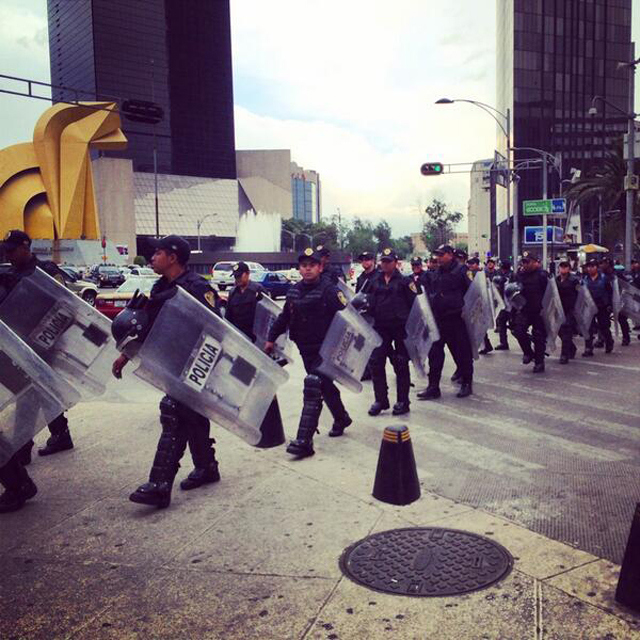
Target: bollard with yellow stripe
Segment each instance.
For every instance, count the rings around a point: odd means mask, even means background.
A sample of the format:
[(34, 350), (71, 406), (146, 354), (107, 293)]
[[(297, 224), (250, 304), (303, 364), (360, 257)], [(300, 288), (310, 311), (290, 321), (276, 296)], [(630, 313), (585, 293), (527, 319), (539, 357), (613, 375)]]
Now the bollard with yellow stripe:
[(395, 425), (385, 428), (382, 439), (373, 491), (373, 496), (380, 501), (397, 505), (407, 505), (418, 499), (421, 493), (409, 430), (406, 425)]

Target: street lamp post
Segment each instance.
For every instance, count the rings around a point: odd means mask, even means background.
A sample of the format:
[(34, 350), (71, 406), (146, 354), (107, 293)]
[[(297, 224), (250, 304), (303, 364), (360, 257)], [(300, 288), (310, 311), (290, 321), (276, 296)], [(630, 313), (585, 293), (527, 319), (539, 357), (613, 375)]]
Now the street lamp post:
[[(508, 222), (511, 216), (511, 127), (511, 113), (508, 107), (505, 114), (497, 109), (487, 104), (478, 101), (466, 99), (454, 99), (442, 98), (436, 101), (436, 104), (452, 104), (455, 102), (464, 102), (472, 104), (480, 108), (491, 116), (496, 122), (505, 135), (506, 139), (507, 173), (507, 183), (506, 188), (507, 194), (507, 209), (506, 214)], [(513, 216), (512, 225), (512, 247), (513, 259), (516, 260), (518, 255), (519, 229), (517, 210)], [(498, 233), (497, 241), (498, 247), (498, 254), (500, 254), (500, 234)], [(505, 120), (504, 126), (496, 116), (496, 114)]]
[(206, 215), (200, 219), (197, 220), (197, 249), (199, 253), (201, 250), (201, 234), (200, 232), (202, 224), (206, 219), (210, 217), (217, 216), (217, 213), (212, 213)]
[(290, 235), (292, 239), (292, 251), (295, 252), (295, 242), (296, 236), (293, 232), (283, 228), (281, 228), (281, 232), (286, 233)]

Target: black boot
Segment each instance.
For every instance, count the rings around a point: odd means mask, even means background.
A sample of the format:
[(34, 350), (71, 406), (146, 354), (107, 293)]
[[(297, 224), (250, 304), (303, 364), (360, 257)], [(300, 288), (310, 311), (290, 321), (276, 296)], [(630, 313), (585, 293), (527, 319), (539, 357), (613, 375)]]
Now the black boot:
[(611, 341), (606, 343), (605, 352), (607, 354), (611, 353), (612, 352), (614, 347), (614, 343), (612, 339)]
[(545, 371), (545, 366), (544, 362), (539, 362), (535, 364), (533, 368), (533, 373), (541, 373)]
[(437, 399), (441, 397), (441, 392), (439, 386), (436, 384), (431, 384), (423, 391), (418, 393), (417, 396), (419, 400), (432, 400)]
[(37, 494), (37, 488), (35, 484), (31, 479), (23, 465), (19, 461), (15, 454), (0, 470), (0, 483), (5, 487), (5, 491), (0, 496), (0, 513), (6, 513), (16, 511), (23, 507), (27, 500), (33, 497)]
[(20, 463), (21, 464), (26, 467), (31, 463), (32, 459), (32, 449), (34, 445), (33, 440), (30, 440), (13, 455), (16, 455)]
[(44, 447), (38, 450), (38, 454), (41, 456), (45, 456), (57, 453), (63, 451), (73, 449), (74, 446), (68, 429), (66, 429), (59, 433), (54, 433), (48, 438)]
[(301, 458), (313, 456), (315, 452), (313, 448), (313, 438), (316, 432), (322, 407), (322, 400), (321, 381), (318, 376), (311, 374), (305, 377), (303, 395), (303, 408), (296, 438), (290, 442), (287, 448), (287, 452)]
[(577, 349), (576, 345), (572, 342), (571, 345), (571, 349), (569, 355), (569, 359), (574, 359), (577, 353)]
[(347, 412), (341, 419), (337, 420), (333, 423), (332, 428), (329, 432), (329, 437), (338, 437), (343, 435), (345, 429), (352, 424), (352, 420)]
[(369, 407), (368, 414), (371, 416), (376, 416), (380, 414), (384, 410), (389, 410), (390, 406), (388, 399), (379, 401), (377, 400)]
[(133, 502), (164, 508), (169, 507), (174, 478), (179, 468), (179, 462), (186, 448), (187, 434), (181, 429), (178, 419), (178, 403), (168, 396), (164, 396), (160, 404), (162, 431), (148, 482), (138, 487), (128, 498)]
[(527, 365), (531, 363), (533, 361), (534, 357), (532, 353), (531, 354), (525, 353), (522, 358), (522, 364)]
[(593, 357), (594, 355), (593, 349), (587, 347), (582, 354), (582, 357)]
[(509, 350), (509, 346), (508, 343), (499, 343), (495, 348), (495, 350), (501, 350), (499, 351), (505, 350)]
[(452, 376), (451, 377), (451, 381), (461, 383), (462, 375), (457, 369), (456, 370)]
[(604, 341), (601, 339), (597, 339), (594, 344), (594, 348), (602, 348), (606, 345), (604, 345)]
[(460, 391), (456, 394), (456, 397), (460, 398), (464, 398), (469, 396), (472, 395), (472, 383), (470, 382), (463, 382), (461, 385)]
[(180, 486), (181, 490), (190, 490), (208, 484), (217, 482), (220, 480), (220, 476), (218, 462), (214, 461), (205, 467), (196, 467), (187, 477), (187, 478), (181, 481)]

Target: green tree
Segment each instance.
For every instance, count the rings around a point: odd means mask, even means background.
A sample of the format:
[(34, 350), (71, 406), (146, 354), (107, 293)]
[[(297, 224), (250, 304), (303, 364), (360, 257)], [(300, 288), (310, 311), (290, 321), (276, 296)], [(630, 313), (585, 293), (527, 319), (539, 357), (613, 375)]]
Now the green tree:
[(374, 235), (374, 230), (371, 222), (362, 220), (356, 217), (346, 232), (345, 237), (344, 249), (352, 254), (353, 257), (355, 258), (364, 251), (373, 251), (376, 247), (376, 241)]
[(133, 264), (143, 267), (146, 266), (147, 262), (144, 256), (139, 255), (134, 257)]
[(405, 259), (409, 257), (413, 254), (413, 243), (410, 235), (406, 235), (399, 238), (392, 239), (391, 243), (399, 258), (401, 259)]
[(373, 230), (373, 234), (377, 240), (377, 244), (376, 248), (378, 252), (382, 251), (385, 248), (391, 246), (391, 240), (392, 234), (390, 225), (385, 221), (381, 221), (383, 222), (378, 223)]
[(421, 235), (423, 240), (429, 251), (435, 250), (439, 245), (448, 243), (453, 233), (454, 227), (462, 218), (462, 213), (450, 211), (447, 204), (437, 199), (433, 199), (432, 203), (425, 209), (425, 218)]

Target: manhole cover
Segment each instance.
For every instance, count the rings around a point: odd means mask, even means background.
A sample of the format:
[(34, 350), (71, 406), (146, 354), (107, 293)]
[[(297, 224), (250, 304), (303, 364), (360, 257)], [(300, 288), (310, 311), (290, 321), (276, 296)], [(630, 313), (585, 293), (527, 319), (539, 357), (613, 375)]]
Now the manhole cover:
[(361, 585), (381, 592), (412, 596), (450, 596), (474, 591), (488, 587), (508, 575), (514, 560), (505, 548), (491, 540), (475, 534), (458, 530), (431, 527), (427, 528), (410, 528), (390, 530), (371, 535), (347, 548), (340, 559), (340, 566), (345, 575)]

